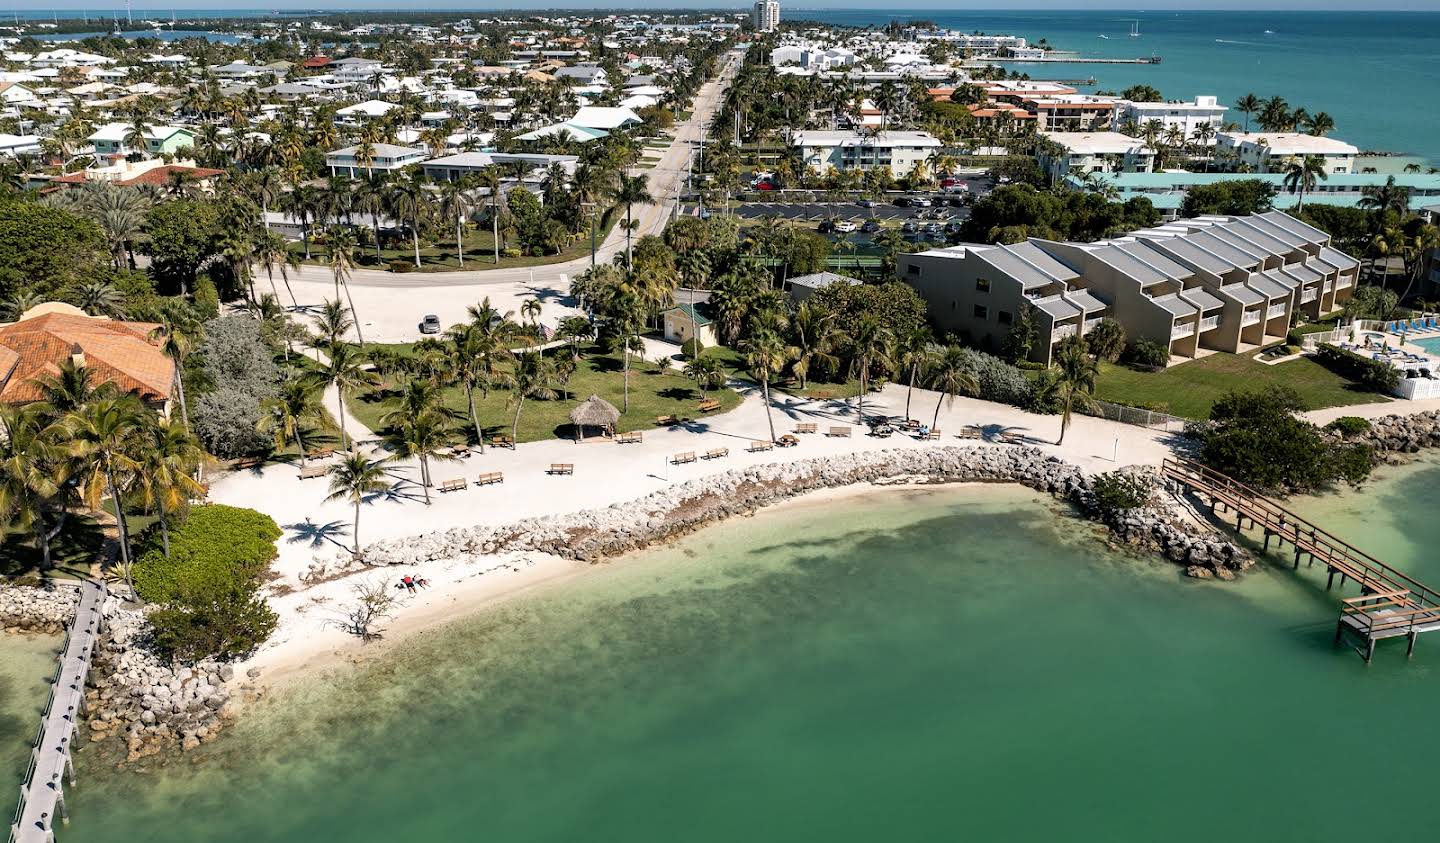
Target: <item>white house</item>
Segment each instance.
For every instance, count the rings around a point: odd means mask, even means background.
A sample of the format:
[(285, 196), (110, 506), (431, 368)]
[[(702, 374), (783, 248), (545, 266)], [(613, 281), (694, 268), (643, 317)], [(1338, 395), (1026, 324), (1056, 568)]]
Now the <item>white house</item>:
[(808, 168), (817, 173), (824, 173), (831, 167), (840, 170), (867, 170), (878, 167), (889, 167), (893, 176), (900, 178), (911, 172), (917, 164), (926, 162), (941, 145), (939, 140), (926, 132), (912, 131), (889, 131), (874, 135), (841, 131), (800, 131), (794, 133), (791, 144), (798, 149), (802, 160)]
[(333, 175), (346, 175), (354, 178), (373, 172), (394, 172), (412, 164), (418, 164), (426, 160), (427, 154), (425, 150), (384, 143), (370, 145), (370, 158), (366, 161), (360, 160), (356, 154), (360, 147), (355, 145), (330, 152), (325, 155), (326, 163)]
[[(1143, 127), (1152, 120), (1161, 122), (1165, 130), (1176, 128), (1189, 140), (1194, 138), (1196, 130), (1202, 125), (1206, 125), (1216, 133), (1223, 127), (1227, 107), (1218, 103), (1218, 98), (1214, 96), (1197, 96), (1193, 102), (1136, 102), (1122, 99), (1115, 108), (1113, 129), (1118, 130), (1130, 122)], [(1207, 143), (1214, 145), (1213, 132)]]
[(380, 100), (369, 100), (357, 104), (338, 109), (335, 114), (344, 121), (353, 123), (381, 117), (398, 108), (396, 104)]
[(0, 155), (17, 156), (23, 154), (37, 154), (41, 152), (40, 137), (32, 135), (17, 135), (0, 133)]
[(1061, 152), (1056, 155), (1042, 152), (1037, 156), (1040, 166), (1058, 180), (1073, 172), (1149, 172), (1153, 171), (1154, 151), (1145, 145), (1143, 141), (1117, 132), (1102, 131), (1098, 132), (1044, 132), (1040, 134), (1059, 146)]
[(1217, 152), (1235, 154), (1239, 163), (1258, 173), (1284, 171), (1289, 160), (1310, 157), (1320, 158), (1327, 174), (1341, 174), (1353, 172), (1354, 158), (1360, 152), (1357, 147), (1336, 139), (1292, 132), (1222, 132), (1217, 137)]
[(578, 109), (577, 113), (566, 122), (584, 128), (612, 131), (642, 124), (643, 120), (629, 108), (614, 107), (585, 106)]
[(37, 53), (29, 60), (29, 64), (36, 67), (68, 67), (91, 66), (107, 64), (114, 64), (116, 60), (102, 55), (88, 53), (68, 48), (59, 49)]

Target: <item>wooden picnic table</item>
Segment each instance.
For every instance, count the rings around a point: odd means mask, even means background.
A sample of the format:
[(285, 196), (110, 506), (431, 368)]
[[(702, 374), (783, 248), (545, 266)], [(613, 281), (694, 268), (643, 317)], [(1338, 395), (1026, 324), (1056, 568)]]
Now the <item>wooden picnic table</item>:
[(481, 473), (476, 479), (475, 484), (481, 486), (502, 483), (504, 479), (503, 472), (493, 472)]
[(307, 455), (308, 458), (314, 460), (320, 460), (333, 456), (335, 452), (333, 448), (326, 447), (311, 450)]
[(1023, 434), (1007, 431), (1003, 431), (998, 434), (998, 438), (1002, 443), (1009, 444), (1025, 444), (1026, 438)]
[(656, 416), (656, 424), (662, 426), (672, 426), (676, 425), (680, 422), (677, 417), (673, 415)]
[(799, 440), (794, 435), (786, 434), (779, 437), (776, 443), (781, 447), (791, 447), (799, 444)]
[(546, 473), (553, 475), (573, 475), (574, 471), (574, 464), (568, 463), (551, 463)]

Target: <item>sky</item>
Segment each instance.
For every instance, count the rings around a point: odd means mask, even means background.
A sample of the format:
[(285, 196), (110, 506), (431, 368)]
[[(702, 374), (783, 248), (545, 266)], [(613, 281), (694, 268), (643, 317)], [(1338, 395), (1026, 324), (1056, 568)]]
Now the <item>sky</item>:
[[(133, 9), (175, 11), (208, 9), (345, 10), (470, 10), (478, 12), (523, 9), (665, 9), (682, 8), (730, 9), (749, 8), (749, 2), (718, 2), (714, 0), (627, 0), (621, 3), (596, 0), (509, 0), (503, 3), (468, 3), (463, 0), (439, 0), (433, 3), (407, 5), (391, 0), (199, 0), (132, 0)], [(968, 9), (985, 10), (1046, 9), (1071, 11), (1096, 10), (1260, 10), (1264, 9), (1389, 10), (1440, 12), (1440, 0), (1232, 0), (1134, 0), (1130, 3), (1110, 0), (1008, 0), (900, 0), (895, 12)], [(33, 5), (26, 3), (12, 7), (31, 14), (50, 10), (88, 10), (100, 18), (125, 9), (124, 0), (41, 0)], [(874, 0), (810, 0), (791, 4), (782, 0), (782, 7), (798, 11), (830, 8), (875, 9)], [(0, 0), (0, 18), (8, 11)]]

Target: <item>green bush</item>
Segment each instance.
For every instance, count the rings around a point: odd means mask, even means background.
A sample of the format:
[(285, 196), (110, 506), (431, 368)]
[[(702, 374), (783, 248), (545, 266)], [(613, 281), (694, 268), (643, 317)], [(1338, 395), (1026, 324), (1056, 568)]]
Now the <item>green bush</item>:
[(1138, 366), (1147, 367), (1155, 369), (1164, 368), (1169, 360), (1169, 350), (1167, 346), (1146, 338), (1138, 338), (1127, 346), (1121, 358), (1122, 362)]
[(183, 661), (194, 662), (211, 656), (236, 657), (246, 654), (272, 634), (277, 624), (278, 616), (254, 591), (236, 591), (210, 586), (188, 588), (181, 597), (151, 612), (148, 617), (153, 633), (152, 644), (161, 652)]
[(1319, 428), (1295, 415), (1305, 407), (1298, 394), (1288, 388), (1273, 388), (1265, 391), (1228, 393), (1212, 406), (1209, 422), (1193, 424), (1188, 432), (1202, 444), (1202, 460), (1208, 465), (1240, 481), (1267, 490), (1284, 492), (1313, 490), (1337, 481), (1361, 482), (1371, 471), (1373, 456), (1368, 445), (1331, 443), (1321, 436)]
[(390, 261), (388, 265), (389, 271), (393, 273), (407, 273), (413, 271), (415, 267), (412, 261), (408, 260), (395, 259)]
[(1151, 485), (1145, 478), (1132, 472), (1113, 471), (1097, 475), (1093, 480), (1092, 487), (1098, 507), (1107, 515), (1141, 507), (1149, 502), (1152, 492)]
[(1356, 416), (1343, 416), (1332, 421), (1325, 426), (1326, 430), (1334, 432), (1346, 437), (1352, 437), (1369, 431), (1371, 427), (1370, 421)]
[(1123, 329), (1117, 321), (1108, 317), (1103, 319), (1092, 329), (1085, 336), (1088, 348), (1099, 359), (1112, 363), (1119, 359), (1125, 348), (1125, 337)]
[(1316, 356), (1317, 361), (1335, 373), (1352, 380), (1372, 391), (1389, 393), (1394, 390), (1401, 378), (1400, 371), (1388, 363), (1367, 358), (1359, 354), (1328, 344), (1324, 344), (1319, 347)]
[(1293, 328), (1287, 333), (1285, 342), (1287, 346), (1303, 346), (1303, 333), (1297, 328)]
[(681, 350), (683, 355), (688, 358), (693, 358), (698, 356), (704, 349), (704, 344), (697, 338), (693, 337), (682, 342)]

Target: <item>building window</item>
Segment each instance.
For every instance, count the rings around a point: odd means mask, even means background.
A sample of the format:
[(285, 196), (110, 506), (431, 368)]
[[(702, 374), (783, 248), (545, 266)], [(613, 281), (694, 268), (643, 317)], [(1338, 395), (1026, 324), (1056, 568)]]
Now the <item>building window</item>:
[(981, 319), (986, 319), (988, 316), (988, 309), (986, 306), (976, 304), (973, 308), (973, 317)]
[(997, 312), (997, 320), (1000, 325), (1011, 325), (1013, 317), (1011, 313), (1003, 310)]
[(976, 280), (976, 288), (977, 292), (982, 292), (989, 293), (991, 286), (990, 280), (981, 278)]

